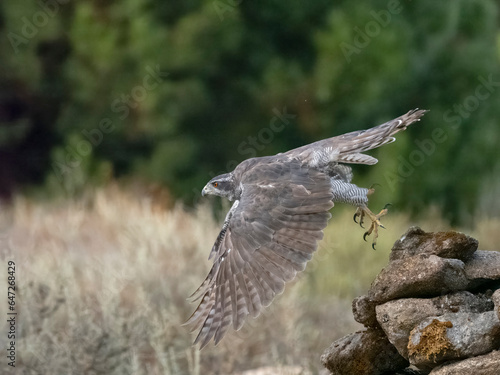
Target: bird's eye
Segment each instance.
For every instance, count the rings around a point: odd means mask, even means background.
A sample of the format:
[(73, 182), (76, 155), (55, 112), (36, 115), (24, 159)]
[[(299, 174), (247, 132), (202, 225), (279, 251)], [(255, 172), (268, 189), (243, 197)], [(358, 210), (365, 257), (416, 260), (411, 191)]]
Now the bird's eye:
[(212, 183), (214, 187), (218, 187), (218, 182), (214, 182)]

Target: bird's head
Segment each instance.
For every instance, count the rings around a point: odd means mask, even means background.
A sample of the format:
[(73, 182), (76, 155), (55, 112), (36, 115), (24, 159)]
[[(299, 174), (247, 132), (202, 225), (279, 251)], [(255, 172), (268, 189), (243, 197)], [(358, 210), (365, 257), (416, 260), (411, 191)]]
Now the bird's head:
[(231, 201), (235, 200), (236, 191), (235, 182), (232, 173), (227, 173), (215, 177), (210, 180), (205, 186), (202, 191), (202, 196), (209, 195), (214, 195), (227, 198)]

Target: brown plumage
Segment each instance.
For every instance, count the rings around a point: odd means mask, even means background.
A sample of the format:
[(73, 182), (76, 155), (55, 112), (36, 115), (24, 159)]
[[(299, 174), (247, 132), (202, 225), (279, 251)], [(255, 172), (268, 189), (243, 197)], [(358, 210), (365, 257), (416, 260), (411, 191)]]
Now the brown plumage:
[(238, 165), (233, 172), (215, 177), (203, 189), (202, 194), (218, 195), (234, 201), (210, 254), (214, 263), (207, 277), (191, 298), (201, 302), (185, 324), (192, 325), (192, 330), (200, 330), (195, 340), (202, 348), (213, 338), (217, 345), (232, 324), (235, 330), (240, 329), (248, 316), (256, 317), (279, 294), (283, 292), (285, 283), (293, 279), (298, 272), (302, 271), (316, 249), (330, 216), (329, 210), (333, 207), (333, 202), (346, 202), (357, 206), (361, 221), (366, 214), (373, 222), (365, 236), (373, 231), (376, 238), (380, 215), (374, 215), (367, 208), (367, 195), (372, 191), (351, 184), (352, 174), (351, 168), (341, 163), (375, 164), (377, 159), (361, 153), (394, 141), (393, 135), (420, 119), (426, 110), (413, 110), (402, 116), (371, 129), (353, 132), (316, 142), (278, 155), (248, 159)]

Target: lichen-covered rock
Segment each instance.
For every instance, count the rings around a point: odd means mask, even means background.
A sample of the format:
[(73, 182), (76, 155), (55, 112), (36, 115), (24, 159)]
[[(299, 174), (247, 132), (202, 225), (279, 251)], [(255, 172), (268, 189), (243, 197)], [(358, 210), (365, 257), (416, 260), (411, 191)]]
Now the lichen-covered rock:
[(408, 358), (408, 344), (410, 333), (420, 322), (429, 317), (434, 317), (453, 312), (468, 312), (479, 313), (493, 310), (493, 302), (487, 297), (483, 295), (475, 295), (466, 291), (462, 291), (433, 298), (407, 298), (390, 301), (376, 307), (376, 315), (378, 322), (388, 337), (389, 341), (396, 347), (398, 351), (403, 357)]
[(376, 313), (376, 303), (371, 300), (368, 296), (364, 295), (355, 298), (352, 303), (352, 308), (354, 319), (358, 322), (362, 324), (366, 327), (379, 327), (377, 320)]
[(456, 362), (444, 364), (437, 367), (432, 370), (429, 375), (496, 375), (500, 374), (500, 351), (492, 351), (490, 353)]
[(367, 330), (354, 333), (336, 341), (325, 351), (321, 358), (323, 365), (334, 375), (377, 375), (402, 369), (408, 366), (408, 361), (398, 354), (396, 349), (389, 341), (381, 329), (367, 329)]
[(419, 254), (433, 254), (445, 258), (451, 258), (466, 261), (472, 257), (473, 253), (477, 250), (478, 244), (477, 240), (462, 233), (453, 231), (439, 232), (426, 232), (418, 227), (411, 227), (400, 239), (396, 241), (392, 249), (390, 256), (390, 261), (401, 259)]
[(472, 258), (465, 263), (465, 274), (470, 283), (469, 287), (473, 288), (489, 280), (500, 280), (500, 252), (496, 251), (486, 251), (478, 250), (473, 254)]
[(464, 290), (469, 283), (465, 275), (463, 262), (456, 259), (446, 259), (433, 255), (422, 254), (396, 260), (391, 262), (381, 271), (372, 284), (368, 296), (373, 302), (382, 303), (399, 298), (414, 297), (431, 297), (454, 291)]
[(500, 322), (494, 310), (483, 313), (448, 313), (438, 317), (431, 317), (424, 320), (411, 332), (408, 347), (408, 352), (410, 363), (423, 370), (430, 370), (438, 364), (451, 360), (471, 357), (487, 353), (499, 347), (500, 343)]

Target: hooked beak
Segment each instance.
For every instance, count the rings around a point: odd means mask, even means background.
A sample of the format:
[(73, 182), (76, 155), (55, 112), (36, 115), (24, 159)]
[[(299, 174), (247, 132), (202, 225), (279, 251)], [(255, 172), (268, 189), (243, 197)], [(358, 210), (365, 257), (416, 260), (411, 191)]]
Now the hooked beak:
[(201, 195), (204, 196), (208, 194), (209, 194), (209, 187), (207, 184), (202, 190)]

